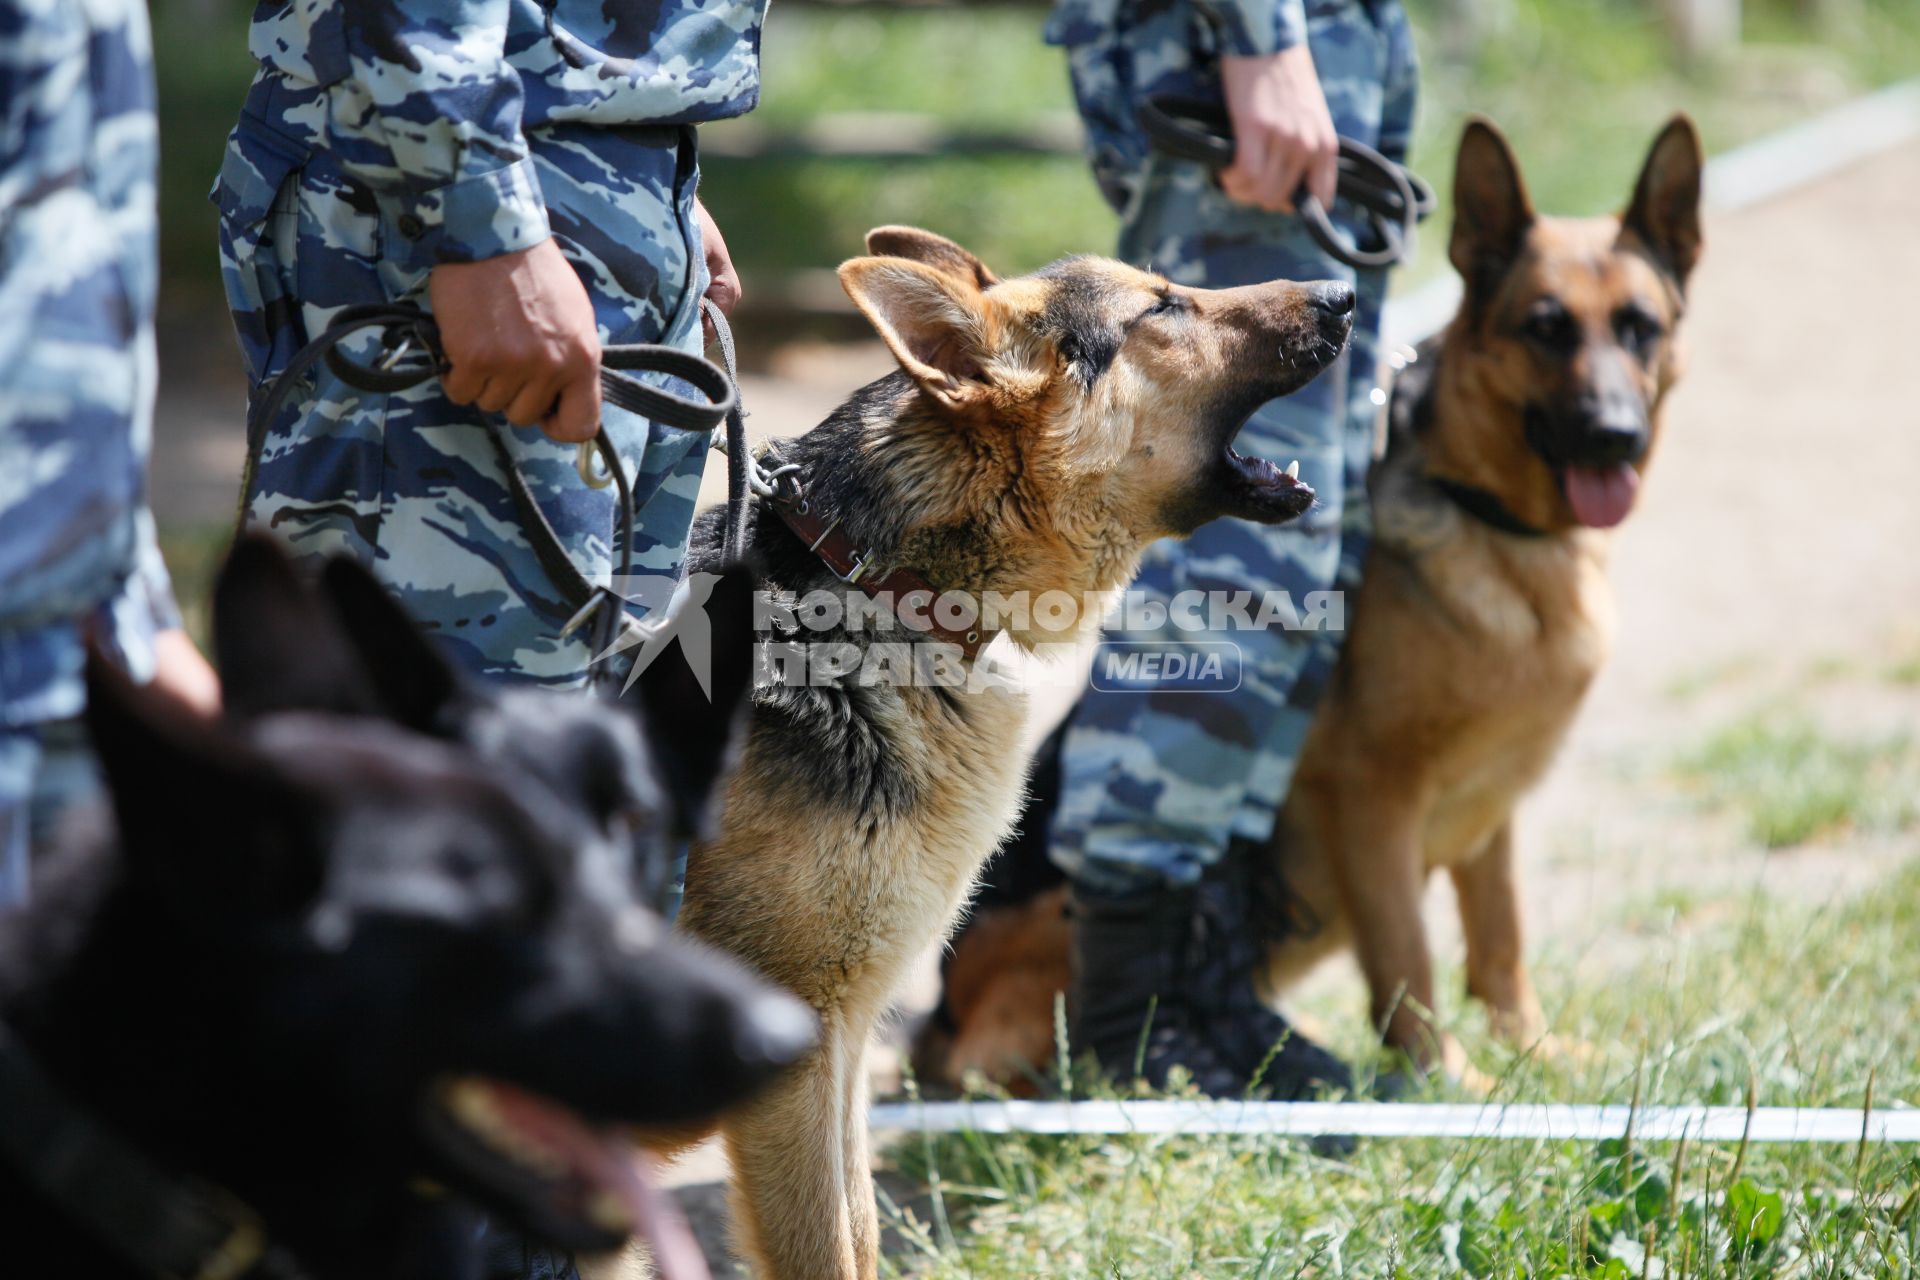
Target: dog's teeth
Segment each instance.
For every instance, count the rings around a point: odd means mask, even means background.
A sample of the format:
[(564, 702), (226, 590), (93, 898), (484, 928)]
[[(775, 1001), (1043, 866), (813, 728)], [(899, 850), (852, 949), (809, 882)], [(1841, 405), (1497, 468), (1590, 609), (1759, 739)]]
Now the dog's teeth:
[(1292, 479), (1297, 479), (1299, 474), (1299, 463), (1297, 459), (1290, 462), (1285, 470), (1285, 474)]
[(501, 1114), (490, 1091), (484, 1085), (474, 1082), (459, 1082), (448, 1089), (446, 1103), (453, 1116), (470, 1132), (495, 1150), (543, 1177), (558, 1178), (567, 1171), (564, 1159), (526, 1136)]
[(498, 1117), (489, 1091), (482, 1085), (468, 1080), (451, 1085), (447, 1094), (447, 1105), (456, 1118), (476, 1129), (490, 1130), (498, 1124)]
[(588, 1218), (596, 1225), (612, 1233), (621, 1234), (631, 1233), (635, 1226), (623, 1201), (611, 1191), (601, 1190), (592, 1197), (587, 1207)]

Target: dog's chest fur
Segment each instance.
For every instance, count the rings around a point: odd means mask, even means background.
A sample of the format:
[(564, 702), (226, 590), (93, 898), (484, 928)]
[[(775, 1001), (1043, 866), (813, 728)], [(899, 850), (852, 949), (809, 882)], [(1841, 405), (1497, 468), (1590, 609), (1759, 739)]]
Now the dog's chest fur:
[[(773, 684), (755, 690), (752, 724), (739, 767), (730, 778), (717, 838), (694, 849), (681, 921), (821, 1008), (877, 1013), (920, 952), (945, 935), (985, 861), (1010, 830), (1023, 794), (1025, 697), (1002, 682), (976, 682), (971, 688), (844, 675), (825, 683)], [(813, 591), (844, 599), (849, 590), (763, 507), (754, 512), (754, 545), (772, 602), (789, 605)], [(858, 453), (844, 446), (828, 453), (834, 422), (789, 445), (788, 455), (843, 489), (825, 494), (831, 510), (857, 519), (887, 519), (898, 505), (862, 486)], [(848, 646), (868, 656), (881, 644), (906, 671), (909, 632), (835, 627), (767, 638), (811, 647)], [(696, 560), (710, 555), (716, 525), (696, 525)], [(871, 657), (861, 667), (867, 677), (880, 673)]]
[[(1376, 542), (1354, 611), (1357, 622), (1342, 683), (1360, 705), (1364, 732), (1422, 750), (1403, 765), (1417, 773), (1416, 790), (1427, 798), (1424, 841), (1429, 868), (1449, 866), (1474, 855), (1507, 819), (1518, 799), (1542, 777), (1608, 652), (1613, 628), (1613, 598), (1606, 574), (1609, 534), (1588, 529), (1530, 539), (1501, 533), (1479, 522), (1419, 479), (1420, 457), (1417, 450), (1400, 450), (1382, 463), (1375, 499)], [(1397, 670), (1392, 691), (1381, 690), (1388, 665)]]
[(770, 977), (821, 1006), (873, 1005), (886, 1000), (903, 967), (951, 925), (981, 866), (1011, 827), (1022, 793), (1024, 696), (1005, 692), (876, 687), (763, 690), (744, 757), (728, 789), (721, 833), (692, 856), (684, 921), (695, 931), (743, 956)]

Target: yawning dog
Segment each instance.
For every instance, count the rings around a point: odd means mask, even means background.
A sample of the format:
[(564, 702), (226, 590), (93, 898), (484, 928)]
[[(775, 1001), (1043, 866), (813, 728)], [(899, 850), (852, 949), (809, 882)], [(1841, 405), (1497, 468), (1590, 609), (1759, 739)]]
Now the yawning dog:
[[(1346, 285), (1280, 283), (1218, 292), (1188, 288), (1108, 260), (1073, 258), (1022, 278), (1000, 280), (961, 246), (922, 231), (886, 227), (868, 236), (870, 255), (842, 265), (841, 282), (899, 361), (900, 370), (864, 388), (811, 433), (777, 445), (777, 460), (793, 467), (784, 516), (757, 503), (750, 539), (775, 604), (792, 605), (815, 592), (846, 593), (842, 575), (982, 599), (1061, 593), (1076, 602), (1126, 585), (1148, 543), (1225, 514), (1271, 523), (1301, 515), (1313, 494), (1275, 464), (1237, 454), (1230, 443), (1255, 407), (1304, 385), (1343, 349), (1354, 298)], [(801, 1067), (723, 1124), (734, 1169), (739, 1240), (763, 1275), (781, 1280), (866, 1280), (876, 1274), (878, 1235), (865, 1132), (865, 1044), (914, 958), (949, 929), (982, 863), (1004, 836), (1019, 804), (1025, 768), (1022, 695), (982, 676), (991, 659), (970, 654), (990, 637), (961, 627), (949, 647), (958, 684), (872, 679), (873, 631), (844, 625), (786, 632), (785, 640), (831, 643), (837, 665), (807, 662), (801, 680), (776, 679), (755, 691), (747, 747), (725, 791), (718, 835), (692, 849), (681, 924), (807, 1000), (819, 1014), (823, 1042)], [(1083, 610), (1068, 632), (1049, 631), (1036, 613), (1000, 626), (1017, 647), (1076, 638), (1099, 624), (1098, 609)], [(711, 568), (719, 556), (720, 518), (696, 525), (693, 568)]]
[[(609, 802), (590, 801), (364, 711), (370, 678), (337, 628), (321, 627), (277, 552), (243, 543), (221, 584), (229, 696), (243, 720), (203, 723), (94, 660), (86, 715), (113, 803), (118, 835), (76, 843), (47, 866), (31, 910), (0, 923), (0, 1188), (10, 1267), (35, 1276), (261, 1275), (459, 1277), (476, 1274), (476, 1206), (560, 1248), (607, 1249), (665, 1219), (629, 1144), (626, 1126), (696, 1121), (752, 1093), (812, 1044), (808, 1011), (710, 949), (670, 938), (632, 893), (629, 842), (608, 815), (669, 824), (640, 810), (670, 792), (637, 749), (616, 748), (631, 719), (601, 708), (611, 732), (584, 723), (585, 701), (545, 696), (553, 765)], [(474, 687), (459, 697), (466, 716), (510, 715)], [(346, 715), (287, 708), (331, 705)]]

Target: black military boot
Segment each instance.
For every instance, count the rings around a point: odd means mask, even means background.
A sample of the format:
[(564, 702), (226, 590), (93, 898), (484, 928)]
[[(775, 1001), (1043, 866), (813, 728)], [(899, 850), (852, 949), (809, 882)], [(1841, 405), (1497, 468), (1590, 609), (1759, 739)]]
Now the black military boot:
[(1091, 1051), (1106, 1074), (1121, 1081), (1141, 1078), (1155, 1088), (1165, 1088), (1172, 1068), (1184, 1067), (1196, 1088), (1212, 1097), (1243, 1097), (1251, 1074), (1220, 1054), (1208, 1032), (1205, 974), (1195, 966), (1195, 891), (1166, 888), (1119, 898), (1089, 893), (1074, 887), (1074, 970), (1069, 1041), (1075, 1053)]
[(1204, 1014), (1215, 1050), (1257, 1091), (1280, 1101), (1301, 1100), (1353, 1091), (1351, 1071), (1329, 1052), (1295, 1030), (1291, 1024), (1260, 997), (1255, 982), (1256, 969), (1264, 965), (1266, 947), (1276, 915), (1270, 911), (1256, 915), (1251, 870), (1255, 849), (1236, 839), (1219, 864), (1208, 871), (1194, 897), (1195, 928), (1210, 978), (1204, 989), (1210, 996)]

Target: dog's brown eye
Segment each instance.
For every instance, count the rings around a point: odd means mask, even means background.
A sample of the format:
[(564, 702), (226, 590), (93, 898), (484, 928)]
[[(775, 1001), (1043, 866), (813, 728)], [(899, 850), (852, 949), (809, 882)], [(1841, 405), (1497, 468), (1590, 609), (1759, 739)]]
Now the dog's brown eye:
[(1523, 336), (1538, 346), (1556, 354), (1568, 353), (1578, 346), (1580, 337), (1577, 323), (1565, 306), (1556, 299), (1548, 298), (1536, 302), (1529, 310), (1522, 327)]
[(1189, 307), (1186, 299), (1176, 293), (1168, 292), (1161, 295), (1146, 314), (1156, 316), (1182, 313)]
[(1617, 337), (1622, 346), (1637, 356), (1641, 355), (1664, 336), (1665, 329), (1660, 319), (1640, 305), (1629, 305), (1616, 312), (1614, 322)]

